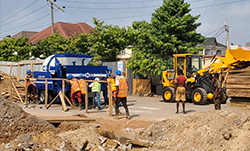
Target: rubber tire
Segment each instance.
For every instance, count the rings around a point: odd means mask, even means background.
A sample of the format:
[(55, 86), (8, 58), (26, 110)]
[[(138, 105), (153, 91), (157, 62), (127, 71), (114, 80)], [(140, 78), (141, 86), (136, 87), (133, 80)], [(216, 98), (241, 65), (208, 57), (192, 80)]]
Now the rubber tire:
[[(39, 104), (45, 104), (45, 91), (43, 90), (40, 91)], [(48, 103), (47, 101), (48, 105), (52, 100), (52, 96), (50, 92), (48, 94)]]
[[(202, 105), (207, 104), (207, 91), (206, 93), (205, 89), (201, 88), (196, 88), (192, 91), (191, 96), (191, 98), (193, 103), (198, 105)], [(196, 92), (199, 92), (201, 95), (201, 100), (197, 102), (194, 97), (194, 96)]]
[(226, 104), (226, 103), (228, 97), (225, 92), (221, 92), (222, 97), (221, 104)]
[[(163, 99), (166, 103), (167, 102), (173, 102), (175, 99), (174, 88), (172, 87), (164, 87), (163, 90), (163, 95), (162, 93)], [(165, 93), (168, 92), (172, 93), (171, 94), (171, 98), (169, 99), (165, 97)]]

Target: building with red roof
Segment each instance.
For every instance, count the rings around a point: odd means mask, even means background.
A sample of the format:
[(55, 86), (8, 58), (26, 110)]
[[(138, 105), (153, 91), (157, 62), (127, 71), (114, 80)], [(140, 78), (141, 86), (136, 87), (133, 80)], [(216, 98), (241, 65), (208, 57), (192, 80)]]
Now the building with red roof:
[[(87, 33), (87, 34), (91, 32), (94, 28), (89, 25), (85, 23), (79, 23), (81, 22), (74, 24), (75, 23), (58, 22), (54, 24), (54, 33), (58, 33), (65, 38), (72, 37), (70, 36), (77, 35), (83, 33)], [(40, 32), (37, 33), (31, 36), (30, 37), (28, 42), (30, 42), (33, 44), (31, 45), (36, 45), (39, 40), (42, 40), (47, 37), (51, 35), (51, 26), (48, 27)]]

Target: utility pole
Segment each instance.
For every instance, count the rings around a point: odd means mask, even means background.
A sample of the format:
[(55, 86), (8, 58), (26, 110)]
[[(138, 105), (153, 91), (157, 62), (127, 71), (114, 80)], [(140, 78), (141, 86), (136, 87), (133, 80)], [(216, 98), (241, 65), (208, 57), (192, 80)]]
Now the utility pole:
[(229, 48), (229, 29), (227, 25), (227, 20), (225, 20), (225, 24), (226, 38), (226, 43), (228, 50)]
[[(63, 9), (50, 0), (46, 0), (51, 3), (51, 23), (52, 21), (51, 26), (51, 34), (55, 33), (54, 32), (54, 22), (53, 9), (53, 4), (55, 6), (62, 11), (65, 12), (64, 9)], [(63, 8), (65, 8), (64, 6)], [(54, 0), (54, 1), (55, 1), (56, 0)]]

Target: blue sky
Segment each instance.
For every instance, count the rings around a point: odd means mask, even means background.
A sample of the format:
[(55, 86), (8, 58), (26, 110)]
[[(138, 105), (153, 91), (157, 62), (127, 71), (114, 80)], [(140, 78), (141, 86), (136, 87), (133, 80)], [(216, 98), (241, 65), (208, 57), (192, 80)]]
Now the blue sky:
[[(140, 21), (144, 20), (150, 23), (151, 15), (156, 9), (162, 5), (163, 0), (116, 0), (118, 1), (110, 0), (57, 0), (56, 4), (61, 7), (65, 6), (65, 13), (55, 8), (54, 13), (54, 22), (58, 21), (75, 23), (79, 22), (83, 22), (87, 23), (93, 27), (93, 16), (100, 20), (104, 21), (105, 24), (119, 25), (121, 27), (131, 26), (134, 21)], [(229, 27), (229, 39), (230, 43), (238, 44), (244, 46), (246, 42), (250, 42), (250, 0), (186, 0), (184, 1), (192, 5), (189, 7), (192, 9), (191, 14), (194, 15), (201, 15), (197, 22), (202, 24), (196, 31), (207, 37), (217, 37), (217, 41), (223, 44), (226, 44), (225, 36), (225, 32), (223, 32), (223, 28), (226, 19)], [(46, 0), (0, 0), (0, 37), (4, 37), (8, 35), (13, 35), (21, 31), (40, 31), (51, 25), (50, 6)]]

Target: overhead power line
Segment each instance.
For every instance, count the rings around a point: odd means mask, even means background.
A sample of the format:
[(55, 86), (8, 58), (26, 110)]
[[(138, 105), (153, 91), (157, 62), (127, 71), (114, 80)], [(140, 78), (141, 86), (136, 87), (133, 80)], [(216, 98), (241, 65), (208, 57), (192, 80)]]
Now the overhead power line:
[(24, 8), (17, 12), (8, 17), (1, 21), (0, 22), (2, 22), (9, 19), (14, 16), (18, 14), (32, 5), (38, 1), (39, 0), (37, 0), (33, 2)]
[(50, 15), (50, 13), (47, 14), (39, 18), (37, 18), (37, 19), (32, 21), (20, 26), (7, 30), (6, 30), (3, 32), (1, 33), (6, 33), (10, 31), (18, 29), (30, 24), (31, 24), (44, 18)]
[[(163, 1), (161, 0), (143, 0), (145, 1), (141, 0), (139, 1), (127, 1), (113, 2), (105, 2), (105, 4), (121, 4), (136, 3), (145, 3), (159, 1)], [(102, 3), (95, 1), (97, 2), (89, 1), (73, 1), (65, 0), (61, 0), (62, 2), (77, 3), (92, 4), (102, 4)]]
[(156, 6), (148, 6), (134, 7), (115, 7), (111, 8), (113, 7), (108, 8), (102, 7), (82, 7), (70, 6), (66, 6), (66, 8), (82, 9), (103, 9), (101, 10), (106, 9), (135, 9), (148, 8), (152, 8), (159, 7), (159, 5), (154, 5)]
[[(220, 30), (224, 29), (224, 26), (220, 28), (207, 34), (204, 35), (207, 36), (215, 32), (217, 32), (217, 34)], [(215, 33), (215, 35), (216, 35), (216, 34)]]
[(41, 7), (31, 12), (30, 13), (19, 18), (6, 23), (1, 25), (2, 26), (4, 26), (17, 21), (22, 19), (28, 16), (29, 16), (34, 13), (38, 11), (46, 6), (46, 4)]
[[(144, 16), (148, 16), (152, 14), (143, 14), (142, 15), (138, 15), (128, 16), (120, 17), (106, 18), (102, 18), (97, 20), (114, 20), (118, 19), (131, 18)], [(84, 20), (84, 22), (93, 21), (92, 19), (90, 20)], [(80, 22), (78, 21), (73, 21), (76, 22)]]
[(236, 3), (247, 1), (250, 1), (248, 0), (238, 0), (240, 1), (235, 1), (227, 2), (216, 4), (210, 5), (206, 5), (198, 7), (190, 8), (193, 9), (198, 9), (205, 8), (218, 6), (222, 5), (226, 5)]

